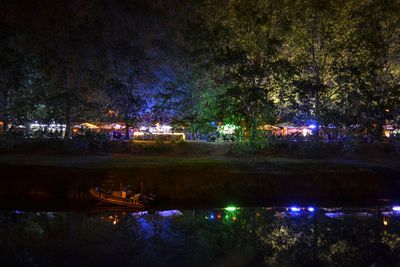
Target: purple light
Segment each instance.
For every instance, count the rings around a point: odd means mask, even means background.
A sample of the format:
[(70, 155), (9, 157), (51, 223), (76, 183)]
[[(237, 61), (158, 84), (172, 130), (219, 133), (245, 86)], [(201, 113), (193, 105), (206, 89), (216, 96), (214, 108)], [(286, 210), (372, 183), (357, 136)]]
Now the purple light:
[(315, 210), (315, 208), (313, 207), (309, 207), (307, 208), (309, 212), (314, 212)]
[(149, 213), (146, 211), (139, 211), (141, 212), (137, 212), (130, 214), (133, 216), (139, 216), (137, 217), (146, 215)]
[(300, 210), (300, 208), (294, 206), (289, 209), (293, 212), (299, 212)]
[(316, 128), (316, 125), (312, 124), (308, 126), (309, 128), (314, 129)]
[(344, 213), (340, 212), (328, 212), (330, 213), (325, 213), (325, 216), (332, 218), (336, 218), (340, 217), (344, 215)]
[(393, 211), (400, 212), (400, 206), (393, 206), (392, 210), (393, 208)]
[(163, 217), (175, 216), (179, 216), (184, 214), (181, 211), (177, 210), (166, 210), (164, 211), (159, 211), (158, 214)]

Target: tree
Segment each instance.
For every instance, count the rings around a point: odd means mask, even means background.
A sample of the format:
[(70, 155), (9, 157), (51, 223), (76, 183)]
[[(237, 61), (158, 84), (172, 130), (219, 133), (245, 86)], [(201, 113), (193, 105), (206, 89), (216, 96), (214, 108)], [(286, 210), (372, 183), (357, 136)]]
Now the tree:
[(9, 123), (24, 123), (28, 121), (31, 116), (34, 96), (33, 90), (40, 75), (36, 69), (35, 60), (31, 53), (26, 50), (26, 45), (24, 42), (26, 36), (18, 22), (18, 14), (15, 5), (11, 3), (2, 3), (0, 17), (0, 119), (4, 124), (4, 129), (7, 130)]
[(298, 119), (304, 123), (311, 121), (318, 127), (321, 123), (332, 123), (330, 113), (336, 108), (335, 103), (338, 99), (341, 93), (341, 87), (336, 86), (335, 80), (337, 73), (337, 58), (340, 58), (339, 52), (341, 37), (344, 33), (340, 29), (340, 23), (343, 18), (341, 13), (343, 4), (335, 1), (300, 1), (290, 6), (292, 22), (291, 27), (291, 32), (287, 41), (287, 47), (286, 52), (288, 57), (295, 68), (293, 78), (293, 84), (296, 88), (295, 93), (297, 94), (296, 105)]
[(155, 16), (158, 12), (157, 5), (153, 6), (147, 3), (139, 5), (129, 4), (129, 3), (118, 5), (114, 3), (110, 3), (109, 9), (113, 11), (113, 21), (108, 26), (107, 30), (104, 34), (103, 38), (107, 40), (105, 48), (106, 66), (104, 74), (105, 89), (109, 97), (109, 108), (115, 110), (118, 118), (125, 122), (126, 126), (126, 133), (125, 138), (129, 140), (129, 126), (136, 124), (148, 109), (153, 99), (153, 92), (151, 89), (157, 85), (158, 81), (156, 74), (158, 68), (157, 63), (159, 63), (156, 57), (162, 57), (157, 45), (159, 38), (157, 28), (158, 25)]
[(227, 106), (224, 113), (225, 117), (245, 129), (249, 138), (253, 139), (257, 137), (257, 129), (265, 123), (274, 121), (274, 113), (273, 94), (280, 77), (277, 72), (284, 64), (284, 58), (280, 57), (282, 42), (287, 24), (283, 4), (273, 1), (231, 1), (223, 4), (212, 1), (206, 1), (199, 9), (200, 22), (194, 26), (200, 28), (200, 33), (196, 30), (195, 43), (197, 53), (201, 52), (202, 59), (212, 71), (215, 84), (228, 88), (220, 98)]
[(351, 40), (350, 44), (357, 48), (357, 53), (353, 53), (353, 62), (355, 62), (356, 70), (351, 77), (354, 82), (358, 87), (353, 90), (353, 97), (358, 99), (350, 104), (357, 112), (355, 121), (362, 125), (379, 140), (382, 138), (382, 128), (386, 119), (392, 119), (399, 115), (400, 93), (400, 19), (398, 16), (399, 8), (398, 1), (373, 1), (371, 2), (366, 2), (361, 5), (355, 5), (352, 14), (355, 20), (354, 27), (356, 32)]
[(20, 22), (26, 27), (27, 41), (30, 45), (29, 50), (34, 53), (39, 65), (40, 71), (45, 79), (44, 84), (41, 89), (42, 97), (40, 104), (46, 107), (51, 118), (66, 123), (65, 137), (69, 139), (72, 123), (87, 119), (88, 112), (98, 109), (99, 103), (98, 99), (92, 97), (97, 88), (96, 79), (99, 54), (98, 49), (98, 32), (101, 32), (101, 26), (98, 22), (98, 10), (94, 3), (82, 3), (78, 1), (48, 1), (42, 2), (40, 6), (34, 1), (28, 1), (21, 6), (19, 11), (23, 17)]

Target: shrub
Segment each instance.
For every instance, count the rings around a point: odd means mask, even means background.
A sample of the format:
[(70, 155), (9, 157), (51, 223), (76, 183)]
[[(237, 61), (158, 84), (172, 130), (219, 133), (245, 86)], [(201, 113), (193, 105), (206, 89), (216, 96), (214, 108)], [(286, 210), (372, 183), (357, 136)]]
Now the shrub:
[(348, 156), (353, 156), (359, 149), (359, 145), (358, 141), (354, 136), (350, 135), (344, 138), (342, 144), (342, 152), (343, 152)]
[(16, 138), (11, 136), (7, 133), (3, 133), (1, 134), (0, 135), (0, 153), (8, 153), (14, 151), (23, 141), (24, 140), (20, 138)]
[(103, 132), (98, 133), (91, 131), (85, 131), (83, 135), (74, 136), (69, 140), (65, 140), (64, 143), (64, 152), (83, 153), (85, 154), (91, 152), (95, 152), (103, 150), (107, 141), (107, 136), (105, 133), (101, 133)]
[(270, 148), (272, 144), (274, 141), (273, 140), (262, 135), (258, 135), (254, 137), (253, 136), (253, 140), (248, 140), (235, 142), (231, 149), (228, 153), (233, 154), (253, 154), (261, 152), (265, 152), (268, 148)]
[(297, 149), (293, 152), (299, 156), (307, 158), (327, 158), (335, 156), (341, 153), (341, 145), (340, 143), (332, 142), (323, 142), (319, 140), (312, 139), (308, 141), (301, 142), (297, 145)]
[(252, 142), (248, 141), (244, 141), (240, 142), (237, 142), (232, 146), (230, 152), (229, 150), (229, 154), (236, 154), (240, 155), (245, 154), (253, 154), (257, 152), (257, 149)]
[(156, 139), (153, 147), (152, 151), (157, 152), (162, 152), (167, 150), (167, 146), (162, 140), (158, 139)]
[(395, 158), (400, 158), (400, 139), (393, 139), (391, 142), (392, 147), (393, 149), (393, 153)]
[(187, 144), (187, 143), (184, 139), (180, 139), (177, 141), (176, 142), (177, 145), (181, 145), (182, 146)]

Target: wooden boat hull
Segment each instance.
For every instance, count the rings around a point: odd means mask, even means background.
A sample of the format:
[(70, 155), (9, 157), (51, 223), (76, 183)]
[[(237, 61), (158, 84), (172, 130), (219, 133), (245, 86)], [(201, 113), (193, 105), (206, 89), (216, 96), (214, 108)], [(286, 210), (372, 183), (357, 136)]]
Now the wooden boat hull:
[(108, 193), (102, 192), (97, 188), (91, 188), (89, 191), (90, 196), (95, 199), (104, 202), (112, 204), (125, 206), (135, 208), (144, 208), (146, 205), (144, 203), (137, 199), (131, 199), (119, 197)]

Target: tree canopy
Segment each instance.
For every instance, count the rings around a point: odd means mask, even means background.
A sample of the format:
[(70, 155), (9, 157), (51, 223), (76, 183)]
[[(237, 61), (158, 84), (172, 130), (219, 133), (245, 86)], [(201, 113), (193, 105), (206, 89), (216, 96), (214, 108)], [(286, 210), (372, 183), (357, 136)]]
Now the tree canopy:
[(358, 125), (379, 137), (385, 122), (399, 122), (400, 82), (400, 4), (399, 0), (369, 1), (365, 0), (337, 1), (330, 0), (318, 1), (233, 0), (171, 1), (40, 1), (2, 1), (0, 11), (0, 120), (6, 123), (26, 123), (36, 120), (45, 122), (56, 121), (66, 123), (68, 130), (72, 123), (81, 121), (120, 120), (129, 126), (141, 123), (167, 122), (196, 131), (207, 131), (215, 122), (238, 124), (246, 138), (253, 138), (261, 125), (290, 121), (295, 124), (338, 125), (345, 126)]

